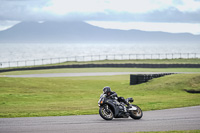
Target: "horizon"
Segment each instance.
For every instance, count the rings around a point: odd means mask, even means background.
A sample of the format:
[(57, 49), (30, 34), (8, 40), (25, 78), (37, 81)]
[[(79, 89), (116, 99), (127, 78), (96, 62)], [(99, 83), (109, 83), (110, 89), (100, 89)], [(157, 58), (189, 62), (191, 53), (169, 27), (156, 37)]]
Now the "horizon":
[(64, 22), (56, 21), (36, 22), (31, 21), (27, 22), (22, 22), (7, 30), (0, 32), (0, 43), (48, 43), (87, 43), (150, 43), (163, 43), (161, 44), (170, 43), (200, 43), (200, 35), (195, 35), (188, 33), (175, 33), (155, 31), (146, 31), (135, 29), (137, 30), (110, 29), (98, 26), (92, 25), (86, 22), (78, 21), (68, 21)]
[[(145, 23), (135, 22), (113, 22), (107, 21), (109, 22), (101, 21), (102, 22), (96, 21), (71, 21), (73, 22), (84, 22), (91, 25), (102, 28), (106, 29), (110, 29), (127, 30), (137, 30), (149, 32), (158, 32), (175, 33), (188, 33), (194, 35), (200, 35), (200, 34), (198, 31), (194, 32), (196, 31), (194, 30), (198, 30), (199, 25), (198, 24), (194, 25), (195, 24), (179, 23), (174, 24), (168, 23), (151, 23), (143, 22)], [(52, 22), (61, 22), (59, 21), (23, 21), (21, 22), (17, 22), (13, 25), (5, 27), (2, 30), (0, 27), (0, 32), (3, 31), (7, 30), (11, 28), (20, 23), (27, 22), (35, 22), (39, 23)], [(181, 29), (182, 25), (183, 26), (187, 27), (188, 30)], [(179, 30), (174, 30), (174, 26), (178, 27)], [(70, 21), (62, 21), (65, 23), (70, 22)]]

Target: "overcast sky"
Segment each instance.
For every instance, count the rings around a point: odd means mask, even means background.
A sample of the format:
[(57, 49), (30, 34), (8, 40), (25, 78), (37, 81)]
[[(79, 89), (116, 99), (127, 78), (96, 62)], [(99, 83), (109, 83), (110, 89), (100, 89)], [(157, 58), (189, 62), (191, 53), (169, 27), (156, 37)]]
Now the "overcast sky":
[(84, 21), (94, 25), (100, 26), (106, 28), (115, 28), (128, 30), (129, 29), (137, 29), (149, 31), (154, 31), (179, 32), (187, 32), (195, 34), (200, 34), (200, 0), (0, 0), (0, 30), (5, 29), (19, 22), (24, 21)]

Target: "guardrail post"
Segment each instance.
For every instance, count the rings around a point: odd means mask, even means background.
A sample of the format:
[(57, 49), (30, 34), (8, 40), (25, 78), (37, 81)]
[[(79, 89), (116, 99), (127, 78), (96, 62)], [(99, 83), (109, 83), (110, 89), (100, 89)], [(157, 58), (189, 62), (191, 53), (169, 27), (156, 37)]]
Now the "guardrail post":
[(82, 58), (84, 62), (84, 55)]

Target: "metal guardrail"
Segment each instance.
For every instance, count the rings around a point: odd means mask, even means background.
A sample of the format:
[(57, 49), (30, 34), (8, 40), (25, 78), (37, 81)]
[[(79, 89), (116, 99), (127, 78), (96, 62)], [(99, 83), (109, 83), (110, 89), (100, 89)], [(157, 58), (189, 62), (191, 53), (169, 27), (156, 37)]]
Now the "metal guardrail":
[(196, 58), (200, 58), (200, 53), (166, 53), (162, 54), (116, 54), (98, 55), (79, 56), (67, 57), (54, 58), (42, 59), (29, 60), (19, 61), (14, 61), (4, 62), (0, 62), (0, 68), (18, 67), (27, 66), (33, 66), (49, 64), (53, 64), (67, 62), (81, 62), (92, 61), (111, 60), (129, 60), (148, 59), (187, 59)]

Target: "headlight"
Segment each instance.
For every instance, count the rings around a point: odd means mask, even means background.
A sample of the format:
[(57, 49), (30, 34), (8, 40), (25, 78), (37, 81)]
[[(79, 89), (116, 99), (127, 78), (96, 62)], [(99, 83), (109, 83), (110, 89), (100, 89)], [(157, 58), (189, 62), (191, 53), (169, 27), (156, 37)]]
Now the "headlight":
[(99, 107), (101, 103), (102, 104), (103, 104), (104, 98), (100, 99), (98, 102)]
[(104, 100), (104, 98), (102, 98), (100, 102), (100, 104), (103, 104)]
[(101, 95), (100, 100), (99, 98), (98, 105), (101, 106), (99, 105), (103, 104), (105, 95)]

